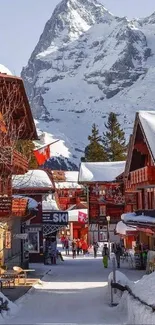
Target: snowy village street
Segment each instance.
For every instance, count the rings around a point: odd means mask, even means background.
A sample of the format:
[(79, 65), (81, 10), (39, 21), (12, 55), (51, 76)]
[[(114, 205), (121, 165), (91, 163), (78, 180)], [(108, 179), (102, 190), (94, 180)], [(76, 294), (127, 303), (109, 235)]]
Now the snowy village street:
[[(106, 271), (103, 267), (102, 261), (100, 257), (94, 260), (93, 257), (82, 257), (75, 260), (66, 257), (63, 264), (53, 266), (51, 271), (42, 279), (42, 284), (37, 284), (34, 289), (32, 289), (22, 298), (18, 301), (19, 309), (14, 316), (5, 320), (5, 324), (24, 324), (49, 323), (72, 324), (124, 324), (126, 317), (115, 308), (110, 307), (108, 294), (107, 283), (108, 276), (111, 271), (111, 265)], [(142, 273), (122, 268), (122, 272), (126, 273), (131, 280), (136, 280), (141, 277)]]

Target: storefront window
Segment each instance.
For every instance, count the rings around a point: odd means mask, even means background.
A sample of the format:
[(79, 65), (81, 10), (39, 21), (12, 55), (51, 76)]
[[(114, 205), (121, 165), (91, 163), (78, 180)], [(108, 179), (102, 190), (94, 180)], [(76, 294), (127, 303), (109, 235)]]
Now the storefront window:
[(39, 232), (29, 232), (29, 241), (28, 246), (30, 254), (31, 253), (38, 253), (39, 251)]

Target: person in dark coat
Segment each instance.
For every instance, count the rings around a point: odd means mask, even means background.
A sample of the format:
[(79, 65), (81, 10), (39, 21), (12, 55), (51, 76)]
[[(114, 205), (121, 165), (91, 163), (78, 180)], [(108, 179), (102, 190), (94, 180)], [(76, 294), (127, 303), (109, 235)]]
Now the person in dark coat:
[(94, 254), (94, 258), (98, 257), (97, 256), (97, 253), (99, 246), (97, 242), (94, 242), (93, 245)]
[(120, 268), (120, 258), (122, 254), (122, 249), (120, 245), (121, 244), (117, 244), (116, 246), (115, 253), (117, 264), (117, 268)]

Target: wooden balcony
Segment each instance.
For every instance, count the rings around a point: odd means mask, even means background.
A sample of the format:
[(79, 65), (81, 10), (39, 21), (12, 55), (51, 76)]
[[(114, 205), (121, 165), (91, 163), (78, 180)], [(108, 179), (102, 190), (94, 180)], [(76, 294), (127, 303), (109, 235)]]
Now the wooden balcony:
[(155, 167), (151, 166), (146, 166), (146, 167), (138, 169), (134, 171), (130, 172), (130, 183), (132, 185), (130, 186), (139, 184), (144, 183), (150, 183), (150, 184), (155, 181)]
[(16, 174), (23, 174), (27, 172), (28, 170), (28, 161), (26, 157), (27, 156), (25, 156), (16, 150), (14, 150), (13, 153), (13, 159), (12, 163), (14, 172)]
[(0, 148), (0, 170), (1, 174), (5, 169), (6, 173), (19, 174), (23, 174), (27, 172), (28, 170), (28, 162), (27, 157), (22, 154), (16, 150), (14, 150), (10, 147), (4, 147)]

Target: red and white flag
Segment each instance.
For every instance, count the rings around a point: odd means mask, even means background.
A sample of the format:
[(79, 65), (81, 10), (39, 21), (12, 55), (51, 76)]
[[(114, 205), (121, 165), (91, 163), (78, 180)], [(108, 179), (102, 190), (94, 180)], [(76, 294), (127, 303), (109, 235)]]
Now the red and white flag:
[(38, 163), (38, 165), (42, 165), (49, 159), (50, 159), (51, 156), (50, 151), (50, 145), (46, 145), (48, 146), (45, 146), (39, 149), (33, 151), (35, 156)]
[(86, 213), (79, 211), (78, 214), (78, 222), (81, 223), (85, 223), (89, 220), (88, 219), (87, 213)]

